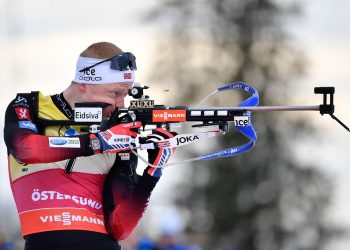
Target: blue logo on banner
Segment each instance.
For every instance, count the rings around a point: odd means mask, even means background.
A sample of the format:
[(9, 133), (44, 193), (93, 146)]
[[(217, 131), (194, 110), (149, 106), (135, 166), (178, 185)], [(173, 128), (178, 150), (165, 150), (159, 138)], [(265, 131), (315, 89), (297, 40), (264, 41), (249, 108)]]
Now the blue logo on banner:
[(67, 144), (68, 140), (67, 142), (67, 139), (53, 138), (51, 138), (50, 141), (51, 144), (56, 145), (63, 145)]
[(37, 133), (38, 132), (37, 129), (36, 125), (30, 121), (19, 121), (19, 127), (22, 128), (28, 129), (32, 130)]

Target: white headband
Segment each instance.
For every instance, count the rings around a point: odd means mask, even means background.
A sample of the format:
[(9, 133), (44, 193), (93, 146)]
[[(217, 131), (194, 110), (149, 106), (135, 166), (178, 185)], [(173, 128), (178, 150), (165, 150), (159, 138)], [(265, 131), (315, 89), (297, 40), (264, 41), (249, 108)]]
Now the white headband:
[(120, 70), (112, 70), (110, 67), (111, 62), (109, 61), (100, 64), (88, 70), (82, 72), (78, 72), (82, 69), (92, 65), (99, 62), (104, 59), (100, 59), (85, 57), (79, 57), (76, 66), (76, 72), (75, 77), (73, 81), (77, 83), (94, 84), (104, 84), (111, 83), (124, 82), (133, 83), (135, 80), (135, 74), (134, 70), (118, 71)]

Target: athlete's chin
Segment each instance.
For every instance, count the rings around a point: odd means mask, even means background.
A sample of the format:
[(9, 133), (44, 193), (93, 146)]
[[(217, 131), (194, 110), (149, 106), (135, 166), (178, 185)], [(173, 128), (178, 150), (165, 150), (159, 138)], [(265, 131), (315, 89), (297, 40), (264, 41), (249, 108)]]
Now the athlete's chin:
[(111, 117), (112, 113), (114, 110), (110, 107), (106, 107), (103, 111), (102, 115), (103, 119), (109, 119)]
[(107, 113), (109, 114), (104, 114), (103, 116), (103, 120), (107, 120), (111, 118), (111, 113)]

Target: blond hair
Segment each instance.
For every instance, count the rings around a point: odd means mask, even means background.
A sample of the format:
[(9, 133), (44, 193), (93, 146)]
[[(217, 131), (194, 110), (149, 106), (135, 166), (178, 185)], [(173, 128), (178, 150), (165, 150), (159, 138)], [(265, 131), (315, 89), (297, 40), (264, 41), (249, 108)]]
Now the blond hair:
[(92, 44), (80, 54), (80, 56), (85, 57), (89, 57), (93, 58), (102, 59), (108, 58), (113, 56), (122, 54), (123, 52), (121, 49), (112, 43), (106, 42), (100, 42)]

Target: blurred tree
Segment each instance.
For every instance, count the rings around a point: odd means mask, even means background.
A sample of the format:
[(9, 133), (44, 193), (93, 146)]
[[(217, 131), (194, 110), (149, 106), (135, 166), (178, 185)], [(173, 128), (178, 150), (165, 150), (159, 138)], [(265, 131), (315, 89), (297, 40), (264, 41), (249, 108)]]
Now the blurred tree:
[[(287, 142), (291, 139), (310, 133), (311, 129), (298, 117), (279, 113), (254, 114), (254, 123), (259, 136), (256, 148), (250, 153), (236, 157), (196, 163), (190, 168), (187, 180), (176, 189), (178, 195), (177, 202), (190, 210), (188, 231), (199, 237), (206, 249), (238, 249), (277, 250), (285, 249), (320, 250), (332, 234), (332, 230), (324, 225), (323, 214), (329, 201), (331, 186), (328, 179), (314, 167), (301, 165), (293, 157), (293, 145)], [(162, 2), (147, 18), (162, 25), (162, 32), (158, 37), (157, 52), (152, 80), (176, 94), (170, 99), (177, 98), (177, 104), (188, 105), (189, 100), (194, 102), (219, 86), (235, 81), (243, 81), (249, 83), (259, 90), (260, 105), (284, 105), (288, 95), (289, 83), (304, 73), (305, 61), (303, 54), (292, 42), (283, 24), (287, 17), (295, 17), (300, 14), (300, 8), (296, 5), (286, 5), (284, 1), (262, 0), (234, 1), (230, 0), (169, 0)], [(219, 142), (222, 147), (228, 147), (242, 143), (243, 139), (238, 136), (233, 139), (225, 135)], [(232, 92), (230, 98), (226, 95), (219, 99), (214, 99), (211, 104), (220, 105), (232, 99)]]

